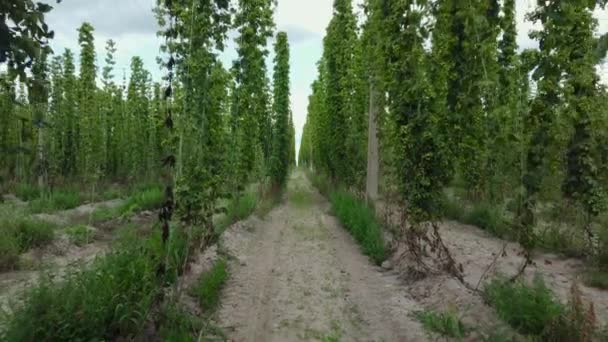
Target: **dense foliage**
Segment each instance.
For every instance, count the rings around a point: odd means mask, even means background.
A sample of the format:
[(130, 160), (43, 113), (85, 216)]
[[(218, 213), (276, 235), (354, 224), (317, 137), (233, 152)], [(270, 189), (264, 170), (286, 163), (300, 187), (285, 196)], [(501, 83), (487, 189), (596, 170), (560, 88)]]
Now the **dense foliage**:
[(273, 112), (274, 116), (273, 147), (270, 168), (272, 180), (276, 186), (282, 187), (285, 185), (290, 167), (293, 163), (293, 155), (295, 148), (292, 141), (294, 134), (291, 129), (293, 126), (290, 108), (289, 71), (289, 49), (286, 32), (280, 32), (277, 36), (277, 40), (275, 46), (274, 89), (274, 98)]
[[(510, 211), (511, 222), (502, 226), (528, 250), (537, 245), (539, 220), (550, 216), (577, 227), (579, 234), (589, 236), (589, 247), (594, 247), (593, 238), (601, 228), (599, 219), (604, 213), (608, 183), (604, 175), (608, 159), (602, 141), (608, 118), (601, 104), (606, 100), (606, 89), (599, 81), (595, 66), (605, 57), (605, 35), (596, 37), (597, 22), (592, 11), (605, 5), (602, 1), (540, 1), (526, 19), (540, 24), (529, 36), (539, 42), (539, 48), (521, 51), (517, 45), (515, 1), (485, 1), (367, 0), (363, 6), (365, 17), (360, 28), (352, 20), (351, 1), (335, 1), (333, 18), (328, 27), (317, 80), (313, 83), (298, 161), (361, 194), (365, 190), (356, 177), (366, 171), (360, 160), (366, 145), (348, 146), (349, 140), (366, 141), (358, 123), (373, 113), (380, 142), (380, 181), (382, 197), (391, 200), (396, 198), (406, 212), (407, 222), (415, 225), (440, 219), (450, 201), (459, 200), (494, 208), (487, 213)], [(355, 101), (361, 97), (371, 99), (369, 111)], [(363, 41), (366, 49), (357, 49), (357, 41)], [(590, 255), (598, 248), (589, 248)]]
[[(115, 80), (116, 44), (112, 39), (105, 42), (106, 53), (101, 64), (96, 53), (95, 30), (88, 22), (78, 29), (79, 54), (69, 50), (55, 56), (40, 39), (52, 37), (41, 16), (51, 8), (23, 2), (24, 9), (14, 8), (2, 10), (5, 16), (31, 16), (38, 21), (32, 23), (34, 32), (30, 35), (27, 26), (10, 33), (14, 39), (29, 39), (40, 45), (40, 51), (29, 54), (25, 61), (12, 50), (2, 54), (10, 67), (1, 73), (0, 105), (0, 176), (4, 185), (11, 183), (33, 183), (44, 189), (75, 182), (92, 187), (109, 182), (129, 182), (168, 177), (166, 164), (176, 167), (171, 177), (176, 193), (179, 213), (189, 222), (209, 222), (217, 199), (242, 190), (248, 183), (263, 181), (269, 176), (276, 177), (270, 160), (276, 158), (284, 178), (295, 162), (295, 133), (289, 98), (289, 54), (286, 34), (279, 34), (274, 81), (274, 88), (266, 74), (266, 41), (274, 35), (273, 0), (232, 2), (220, 0), (207, 2), (160, 1), (155, 12), (166, 41), (163, 47), (162, 66), (170, 67), (169, 78), (155, 81), (139, 56), (133, 56), (128, 77), (120, 83)], [(241, 34), (236, 38), (238, 56), (231, 71), (227, 70), (218, 58), (226, 43), (229, 29), (235, 29)], [(31, 68), (30, 77), (15, 81), (17, 66), (22, 64)]]

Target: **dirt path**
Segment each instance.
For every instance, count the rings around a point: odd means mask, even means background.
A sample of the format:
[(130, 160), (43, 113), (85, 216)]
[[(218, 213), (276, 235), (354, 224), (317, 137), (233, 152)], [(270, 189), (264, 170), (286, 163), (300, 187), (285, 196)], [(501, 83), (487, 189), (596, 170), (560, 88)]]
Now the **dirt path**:
[(297, 172), (290, 178), (287, 202), (272, 211), (263, 220), (252, 218), (229, 229), (224, 236), (223, 243), (229, 254), (236, 256), (231, 265), (231, 278), (224, 292), (223, 304), (218, 317), (220, 323), (232, 341), (305, 341), (312, 340), (335, 341), (423, 341), (427, 338), (419, 323), (410, 314), (420, 308), (404, 291), (396, 275), (382, 271), (362, 255), (353, 239), (328, 212), (330, 206), (311, 186), (303, 173)]

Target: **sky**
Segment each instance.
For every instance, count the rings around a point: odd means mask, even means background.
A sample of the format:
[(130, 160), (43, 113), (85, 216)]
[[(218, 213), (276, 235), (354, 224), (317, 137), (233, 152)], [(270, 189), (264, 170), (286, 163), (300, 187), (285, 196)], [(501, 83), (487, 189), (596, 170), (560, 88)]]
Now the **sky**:
[[(59, 5), (53, 0), (45, 0), (56, 7), (47, 16), (47, 23), (55, 32), (55, 39), (50, 43), (56, 53), (62, 53), (65, 48), (70, 48), (78, 55), (77, 28), (85, 21), (91, 23), (95, 29), (95, 42), (97, 53), (97, 64), (100, 71), (103, 66), (105, 42), (109, 39), (115, 40), (117, 44), (115, 79), (119, 81), (124, 77), (129, 78), (129, 65), (131, 57), (136, 55), (142, 57), (147, 70), (151, 71), (154, 81), (160, 80), (162, 73), (156, 62), (162, 40), (155, 35), (158, 29), (152, 10), (156, 0), (63, 0)], [(296, 142), (298, 151), (303, 126), (305, 122), (310, 86), (316, 77), (317, 68), (316, 64), (322, 54), (322, 40), (331, 17), (333, 0), (278, 0), (278, 6), (275, 11), (275, 20), (278, 31), (286, 31), (289, 37), (291, 52), (291, 103), (296, 131)], [(533, 10), (536, 0), (517, 0), (518, 45), (522, 48), (532, 48), (538, 45), (528, 38), (528, 33), (534, 26), (525, 20), (525, 13)], [(221, 59), (228, 68), (236, 55), (234, 42), (230, 41)], [(599, 32), (608, 32), (608, 11), (597, 11), (596, 16), (599, 20)], [(355, 10), (360, 14), (359, 5), (363, 0), (354, 0)], [(272, 69), (272, 55), (267, 60), (269, 73)], [(608, 67), (605, 63), (600, 71), (608, 75)]]

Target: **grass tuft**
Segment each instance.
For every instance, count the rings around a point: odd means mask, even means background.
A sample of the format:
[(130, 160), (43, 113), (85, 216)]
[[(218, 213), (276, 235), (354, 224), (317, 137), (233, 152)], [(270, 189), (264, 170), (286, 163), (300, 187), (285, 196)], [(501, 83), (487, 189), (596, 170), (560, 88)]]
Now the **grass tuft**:
[(111, 220), (116, 217), (119, 216), (118, 211), (116, 208), (114, 208), (106, 206), (99, 206), (92, 214), (91, 219), (93, 223), (96, 223), (103, 222)]
[(15, 191), (15, 195), (19, 198), (24, 201), (30, 201), (39, 198), (41, 195), (41, 191), (39, 187), (38, 186), (27, 183), (20, 183), (16, 186)]
[(216, 230), (215, 235), (218, 236), (228, 227), (234, 223), (247, 218), (255, 211), (258, 206), (258, 197), (256, 192), (252, 191), (244, 192), (239, 198), (234, 198), (228, 201), (226, 206), (224, 215), (220, 219), (216, 226)]
[(83, 246), (88, 244), (92, 242), (94, 238), (94, 231), (88, 227), (84, 225), (78, 225), (73, 227), (66, 229), (66, 234), (68, 235), (70, 242), (78, 246)]
[(321, 174), (309, 172), (307, 176), (315, 188), (323, 195), (327, 197), (328, 197), (334, 188), (334, 187), (330, 180), (325, 176)]
[(245, 219), (251, 215), (254, 211), (256, 207), (258, 200), (257, 195), (253, 192), (244, 193), (239, 199), (230, 202), (229, 206), (228, 206), (226, 215), (229, 217), (231, 222), (236, 222)]
[(561, 229), (555, 226), (551, 226), (539, 234), (538, 243), (540, 248), (560, 253), (568, 257), (577, 258), (583, 257), (585, 253), (585, 244), (580, 235), (576, 231), (569, 229)]
[(24, 252), (30, 249), (35, 248), (43, 247), (49, 244), (54, 240), (56, 225), (46, 221), (39, 220), (28, 218), (23, 219), (20, 219), (15, 222), (14, 221), (13, 232), (21, 252)]
[(602, 289), (608, 289), (608, 226), (600, 229), (598, 236), (598, 247), (596, 253), (593, 258), (593, 264), (586, 273), (584, 278), (586, 285)]
[(361, 246), (364, 253), (370, 257), (376, 264), (381, 264), (387, 257), (387, 250), (383, 239), (381, 226), (377, 221), (374, 211), (370, 208), (362, 201), (358, 199), (347, 191), (340, 190), (332, 193), (330, 196), (333, 211), (341, 222)]
[[(154, 303), (158, 301), (163, 287), (175, 281), (173, 274), (184, 262), (178, 258), (166, 258), (167, 255), (174, 256), (185, 255), (185, 251), (178, 250), (187, 244), (174, 241), (183, 237), (179, 234), (172, 234), (169, 245), (164, 248), (158, 232), (143, 240), (134, 231), (130, 234), (124, 233), (110, 252), (95, 260), (92, 265), (84, 269), (73, 269), (60, 279), (43, 279), (26, 292), (21, 303), (15, 303), (0, 332), (0, 341), (20, 341), (72, 340), (76, 341), (103, 340), (116, 340), (118, 336), (135, 336), (142, 330)], [(164, 260), (169, 260), (165, 272), (158, 272)]]
[(446, 194), (442, 202), (443, 215), (447, 218), (453, 220), (466, 224), (476, 226), (496, 236), (503, 238), (511, 238), (512, 232), (511, 223), (507, 218), (503, 209), (495, 205), (488, 203), (474, 203), (470, 209), (465, 208), (462, 203), (455, 198)]
[(200, 341), (202, 336), (204, 341), (227, 341), (228, 338), (223, 331), (206, 317), (199, 317), (187, 312), (174, 303), (167, 303), (162, 309), (160, 313), (159, 328), (159, 334), (162, 341), (189, 342)]
[(418, 312), (415, 315), (417, 319), (421, 322), (426, 330), (440, 335), (443, 337), (450, 338), (463, 339), (467, 333), (466, 328), (456, 313), (452, 311), (442, 312), (437, 312), (429, 310)]
[(0, 240), (0, 272), (10, 271), (16, 269), (19, 263), (20, 248), (19, 247), (18, 242), (12, 234), (5, 234)]
[(83, 203), (84, 198), (76, 191), (66, 190), (50, 192), (49, 194), (44, 194), (38, 198), (29, 202), (29, 208), (31, 213), (47, 213), (55, 211), (73, 209)]
[(586, 271), (585, 273), (584, 280), (585, 284), (591, 287), (600, 288), (598, 289), (608, 290), (608, 271), (600, 269), (593, 268)]
[(0, 224), (0, 234), (2, 234), (0, 241), (0, 271), (7, 271), (19, 268), (19, 255), (33, 248), (40, 248), (49, 244), (54, 240), (56, 225), (46, 221), (26, 217), (24, 213), (18, 211), (13, 212), (9, 211), (1, 213)]
[(545, 284), (541, 277), (537, 275), (531, 287), (521, 282), (511, 282), (504, 279), (495, 279), (485, 286), (484, 291), (485, 298), (490, 304), (494, 306), (500, 318), (502, 319), (522, 334), (540, 336), (563, 312), (563, 306), (554, 298), (554, 294)]
[(155, 186), (156, 187), (150, 187), (136, 192), (129, 197), (118, 209), (119, 215), (124, 216), (135, 212), (147, 210), (151, 210), (159, 208), (162, 204), (164, 200), (164, 194), (163, 190), (159, 187)]
[(490, 204), (485, 203), (481, 203), (475, 205), (469, 213), (465, 215), (464, 219), (465, 223), (476, 226), (496, 236), (504, 238), (504, 237), (508, 237), (511, 232), (511, 228), (506, 218), (505, 220), (504, 212), (499, 208)]
[(443, 199), (442, 208), (444, 217), (453, 220), (460, 222), (464, 222), (464, 219), (466, 215), (466, 212), (462, 204), (463, 203), (458, 202), (447, 195), (445, 195)]
[(196, 285), (192, 290), (192, 295), (197, 298), (202, 309), (207, 312), (211, 312), (217, 308), (219, 304), (221, 291), (228, 278), (228, 274), (227, 263), (225, 259), (219, 259), (214, 265), (210, 271), (203, 274)]

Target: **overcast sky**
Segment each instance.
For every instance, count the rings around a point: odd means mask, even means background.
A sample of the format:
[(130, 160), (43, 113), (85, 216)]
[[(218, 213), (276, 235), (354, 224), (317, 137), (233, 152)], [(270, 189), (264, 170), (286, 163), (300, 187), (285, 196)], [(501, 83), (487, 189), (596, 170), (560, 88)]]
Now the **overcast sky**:
[[(77, 28), (85, 21), (90, 22), (95, 28), (95, 41), (97, 52), (97, 60), (100, 70), (103, 65), (105, 41), (111, 38), (117, 42), (117, 67), (115, 79), (121, 80), (124, 73), (128, 79), (129, 62), (132, 56), (137, 55), (143, 58), (146, 68), (152, 73), (154, 80), (160, 80), (161, 72), (156, 63), (161, 40), (156, 37), (157, 25), (152, 10), (156, 0), (64, 0), (59, 4), (55, 4), (55, 8), (47, 17), (48, 24), (57, 34), (51, 44), (56, 53), (60, 53), (66, 48), (70, 48), (78, 55)], [(332, 13), (332, 0), (279, 0), (275, 15), (278, 30), (282, 30), (288, 33), (291, 46), (291, 76), (292, 108), (296, 130), (298, 147), (306, 115), (307, 103), (310, 92), (310, 85), (316, 77), (316, 64), (322, 53), (322, 40)], [(517, 0), (518, 42), (521, 48), (536, 47), (535, 43), (529, 39), (527, 33), (533, 26), (524, 20), (525, 13), (532, 10), (536, 0)], [(608, 13), (603, 11), (595, 14), (600, 23), (599, 32), (608, 32)], [(228, 43), (228, 49), (221, 58), (228, 67), (235, 57), (234, 44)], [(363, 1), (355, 0), (355, 8)], [(53, 4), (55, 0), (47, 0), (45, 1)], [(608, 67), (603, 67), (603, 72), (608, 71)], [(272, 71), (272, 64), (267, 67)]]

